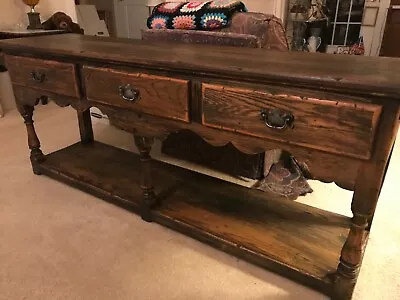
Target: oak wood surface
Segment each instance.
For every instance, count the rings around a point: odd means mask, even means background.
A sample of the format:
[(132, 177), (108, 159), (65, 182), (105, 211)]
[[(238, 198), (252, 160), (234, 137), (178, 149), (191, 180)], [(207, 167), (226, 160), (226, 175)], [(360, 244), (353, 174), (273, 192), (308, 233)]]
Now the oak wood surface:
[(302, 168), (306, 176), (311, 179), (319, 180), (325, 182), (334, 182), (340, 186), (349, 190), (354, 190), (354, 186), (359, 166), (362, 161), (354, 158), (341, 156), (325, 152), (302, 147), (298, 147), (289, 143), (252, 137), (244, 135), (238, 135), (233, 132), (221, 130), (216, 128), (206, 128), (200, 124), (196, 123), (186, 123), (174, 120), (162, 119), (146, 114), (139, 114), (135, 112), (116, 108), (106, 105), (59, 95), (34, 89), (19, 86), (15, 91), (15, 96), (18, 103), (25, 104), (33, 106), (41, 96), (47, 96), (57, 104), (62, 107), (70, 105), (75, 108), (78, 112), (83, 112), (92, 106), (98, 108), (109, 117), (113, 125), (128, 132), (150, 136), (154, 136), (160, 139), (164, 139), (172, 132), (178, 132), (181, 130), (189, 130), (196, 133), (209, 143), (215, 146), (223, 146), (230, 143), (242, 152), (249, 154), (255, 154), (264, 152), (267, 150), (282, 149), (292, 154), (296, 159)]
[(58, 106), (63, 107), (71, 106), (79, 112), (83, 112), (90, 108), (91, 104), (86, 100), (58, 94), (48, 91), (41, 90), (18, 85), (14, 83), (14, 93), (16, 100), (17, 106), (26, 105), (33, 106), (37, 104), (42, 97), (47, 97), (51, 100), (55, 102)]
[(77, 111), (77, 115), (79, 128), (81, 140), (84, 143), (88, 143), (93, 142), (94, 138), (92, 124), (92, 122), (89, 109), (85, 110), (87, 111)]
[[(326, 100), (294, 97), (290, 95), (286, 96), (279, 96), (259, 91), (217, 85), (203, 84), (202, 93), (203, 114), (202, 118), (205, 125), (226, 130), (303, 146), (334, 153), (348, 155), (355, 157), (366, 159), (370, 157), (373, 140), (382, 106), (364, 103), (351, 103), (342, 98), (335, 102)], [(267, 127), (264, 121), (260, 118), (260, 114), (263, 109), (273, 109), (276, 108), (291, 113), (294, 117), (293, 128), (279, 130)]]
[[(190, 229), (190, 235), (218, 247), (230, 253), (240, 255), (253, 262), (263, 265), (266, 260), (278, 270), (285, 270), (290, 277), (310, 285), (328, 294), (331, 281), (330, 274), (335, 271), (341, 248), (344, 242), (351, 219), (306, 205), (282, 199), (273, 195), (239, 186), (187, 170), (160, 162), (153, 162), (154, 168), (153, 179), (158, 183), (155, 187), (156, 194), (163, 204), (152, 211), (154, 221), (183, 232)], [(117, 204), (129, 207), (133, 211), (138, 212), (142, 191), (140, 184), (140, 174), (131, 171), (140, 168), (140, 156), (97, 142), (89, 144), (78, 143), (48, 155), (40, 167), (43, 173), (95, 194)]]
[(128, 132), (150, 136), (154, 136), (162, 140), (166, 138), (171, 132), (177, 132), (181, 130), (190, 130), (200, 136), (209, 143), (215, 146), (222, 146), (230, 143), (235, 147), (241, 151), (248, 154), (255, 154), (264, 152), (268, 150), (282, 149), (292, 154), (296, 159), (302, 168), (308, 178), (319, 180), (326, 182), (333, 182), (346, 189), (353, 190), (356, 176), (361, 160), (297, 146), (288, 143), (252, 137), (214, 128), (208, 128), (197, 123), (191, 123), (189, 124), (172, 120), (162, 119), (145, 114), (139, 114), (125, 110), (116, 109), (109, 106), (93, 103), (91, 104), (98, 108), (109, 117), (113, 125)]
[[(398, 127), (400, 96), (399, 60), (388, 58), (329, 56), (312, 53), (282, 53), (227, 47), (154, 44), (150, 42), (71, 35), (9, 40), (0, 44), (12, 66), (11, 74), (18, 107), (25, 122), (34, 173), (43, 173), (111, 201), (117, 201), (132, 210), (139, 211), (145, 220), (158, 222), (328, 293), (335, 299), (346, 300), (351, 298), (371, 222)], [(335, 181), (339, 186), (355, 191), (352, 204), (353, 218), (349, 219), (293, 202), (283, 202), (275, 196), (226, 183), (209, 177), (157, 163), (153, 171), (149, 154), (153, 138), (163, 138), (181, 130), (191, 130), (213, 145), (221, 146), (230, 143), (241, 151), (250, 154), (279, 149), (289, 152), (307, 177), (327, 182)], [(34, 106), (44, 97), (49, 97), (62, 107), (70, 105), (77, 110), (82, 142), (46, 156), (40, 151), (40, 142), (33, 124)], [(108, 115), (113, 125), (133, 133), (141, 154), (141, 174), (133, 154), (94, 142), (88, 109), (94, 105)], [(275, 133), (265, 134), (262, 126), (253, 119), (264, 106), (288, 109), (295, 116), (293, 132), (284, 131), (284, 138)], [(129, 84), (145, 90), (140, 98), (138, 90), (125, 89), (125, 100), (149, 100), (150, 106), (139, 110), (130, 107), (131, 103), (120, 105), (115, 96), (119, 85)], [(27, 66), (37, 68), (29, 71), (34, 84), (26, 76)], [(209, 84), (202, 98), (201, 84)], [(48, 72), (54, 72), (54, 82), (49, 82)], [(202, 125), (203, 120), (218, 129)], [(87, 77), (87, 69), (95, 75)]]
[[(141, 112), (151, 113), (152, 115), (176, 119), (189, 122), (189, 91), (189, 81), (174, 78), (150, 75), (142, 73), (127, 72), (115, 69), (83, 66), (83, 75), (85, 82), (87, 98), (93, 101), (108, 104)], [(123, 99), (119, 93), (119, 87), (130, 84), (132, 88), (137, 89), (140, 93), (137, 100), (130, 102)]]
[(335, 90), (341, 92), (346, 89), (348, 94), (365, 94), (381, 96), (396, 96), (396, 101), (400, 102), (400, 89), (397, 69), (400, 69), (400, 59), (393, 58), (336, 55), (327, 58), (326, 54), (264, 51), (263, 49), (246, 49), (238, 47), (224, 47), (205, 45), (162, 44), (137, 40), (114, 38), (97, 37), (73, 34), (59, 35), (7, 40), (0, 41), (0, 47), (7, 53), (25, 53), (25, 55), (47, 55), (64, 58), (69, 57), (80, 58), (85, 61), (92, 61), (101, 60), (109, 63), (114, 62), (128, 66), (150, 67), (156, 69), (165, 69), (183, 72), (192, 75), (202, 75), (232, 78), (241, 81), (279, 84), (321, 90)]
[[(23, 57), (19, 57), (11, 55), (6, 55), (6, 65), (13, 83), (29, 87), (73, 97), (80, 97), (80, 94), (77, 81), (75, 65), (73, 64), (41, 59)], [(34, 80), (33, 77), (32, 72), (37, 72), (42, 77), (41, 80)]]

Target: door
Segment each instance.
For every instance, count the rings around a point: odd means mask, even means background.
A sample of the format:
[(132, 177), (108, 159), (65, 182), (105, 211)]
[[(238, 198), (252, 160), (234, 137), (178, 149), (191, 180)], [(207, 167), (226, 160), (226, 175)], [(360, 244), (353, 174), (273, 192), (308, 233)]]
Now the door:
[(400, 57), (400, 45), (398, 41), (400, 34), (400, 0), (391, 0), (387, 15), (384, 33), (382, 41), (380, 52), (380, 56)]
[(152, 1), (144, 0), (114, 0), (114, 7), (116, 24), (117, 34), (118, 37), (137, 39), (141, 39), (141, 30), (147, 28), (147, 19), (149, 15), (149, 8), (147, 5), (151, 4)]

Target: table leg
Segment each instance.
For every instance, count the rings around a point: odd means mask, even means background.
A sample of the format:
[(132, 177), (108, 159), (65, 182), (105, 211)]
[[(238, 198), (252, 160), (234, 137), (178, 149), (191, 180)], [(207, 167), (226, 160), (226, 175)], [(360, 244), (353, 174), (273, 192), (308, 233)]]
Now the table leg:
[(156, 199), (155, 194), (153, 189), (151, 171), (151, 159), (150, 152), (155, 138), (135, 135), (134, 136), (135, 143), (140, 153), (141, 169), (141, 187), (143, 191), (143, 197), (141, 203), (141, 213), (142, 219), (148, 222), (152, 222), (151, 209), (156, 203)]
[(359, 272), (368, 235), (368, 223), (373, 217), (379, 196), (391, 151), (395, 141), (399, 125), (397, 121), (399, 117), (400, 110), (398, 104), (389, 101), (384, 107), (380, 120), (378, 131), (376, 136), (375, 147), (371, 160), (364, 162), (359, 169), (352, 202), (352, 209), (353, 215), (351, 227), (346, 241), (342, 250), (339, 264), (337, 270), (333, 290), (333, 299), (344, 300), (351, 298)]
[(77, 111), (79, 126), (81, 141), (84, 143), (90, 143), (94, 141), (92, 123), (90, 113), (90, 109), (86, 109), (88, 110), (81, 112)]
[(44, 156), (40, 148), (41, 147), (40, 142), (35, 130), (34, 125), (33, 116), (34, 106), (24, 105), (19, 109), (24, 121), (26, 126), (28, 139), (28, 145), (31, 152), (30, 154), (30, 158), (34, 174), (40, 175), (41, 174), (38, 168), (38, 164), (44, 160)]
[[(378, 198), (381, 192), (386, 175), (388, 167), (389, 167), (394, 147), (394, 143), (393, 145), (389, 156), (389, 158), (385, 168), (384, 174), (379, 191), (379, 193)], [(372, 224), (375, 212), (376, 207), (375, 206), (372, 216), (369, 218), (368, 223), (367, 230), (370, 231)]]

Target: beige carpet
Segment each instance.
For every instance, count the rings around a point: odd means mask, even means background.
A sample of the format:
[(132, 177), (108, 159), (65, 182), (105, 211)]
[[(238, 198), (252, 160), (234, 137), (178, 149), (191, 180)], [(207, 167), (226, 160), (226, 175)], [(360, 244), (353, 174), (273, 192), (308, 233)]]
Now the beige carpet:
[[(328, 299), (322, 295), (286, 279), (221, 252), (194, 240), (160, 226), (143, 222), (138, 216), (46, 177), (33, 175), (30, 168), (24, 125), (17, 112), (13, 111), (0, 120), (0, 300), (22, 299), (45, 300), (68, 299), (217, 299), (252, 299), (256, 300), (273, 299)], [(400, 299), (400, 198), (398, 194), (400, 167), (400, 147), (398, 142), (395, 150), (378, 207), (373, 228), (355, 293), (353, 299)], [(36, 111), (37, 128), (45, 154), (77, 141), (78, 133), (75, 113), (71, 108), (60, 109), (51, 104)], [(351, 194), (331, 184), (310, 182), (315, 192), (300, 201), (349, 215)], [(103, 122), (95, 122), (96, 139), (124, 148), (132, 149), (133, 139), (129, 134), (115, 130)], [(153, 153), (159, 157), (159, 146)], [(248, 182), (238, 182), (242, 184), (252, 184)]]

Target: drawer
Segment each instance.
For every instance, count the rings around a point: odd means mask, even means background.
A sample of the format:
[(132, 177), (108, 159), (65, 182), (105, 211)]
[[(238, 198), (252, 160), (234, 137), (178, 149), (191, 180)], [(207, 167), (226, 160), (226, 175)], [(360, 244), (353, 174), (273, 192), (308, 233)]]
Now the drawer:
[(157, 116), (180, 120), (189, 122), (188, 110), (189, 92), (189, 81), (140, 73), (122, 71), (113, 69), (85, 66), (83, 69), (87, 98), (92, 101), (145, 113)]
[(16, 84), (28, 87), (47, 91), (58, 94), (74, 97), (80, 97), (77, 81), (77, 76), (76, 69), (74, 64), (54, 61), (15, 56), (6, 55), (6, 63), (12, 82)]
[(204, 125), (212, 127), (258, 137), (306, 147), (333, 153), (341, 154), (363, 159), (370, 159), (374, 137), (382, 107), (378, 105), (340, 100), (336, 101), (306, 98), (287, 95), (273, 95), (266, 92), (207, 84), (202, 85), (202, 121)]

